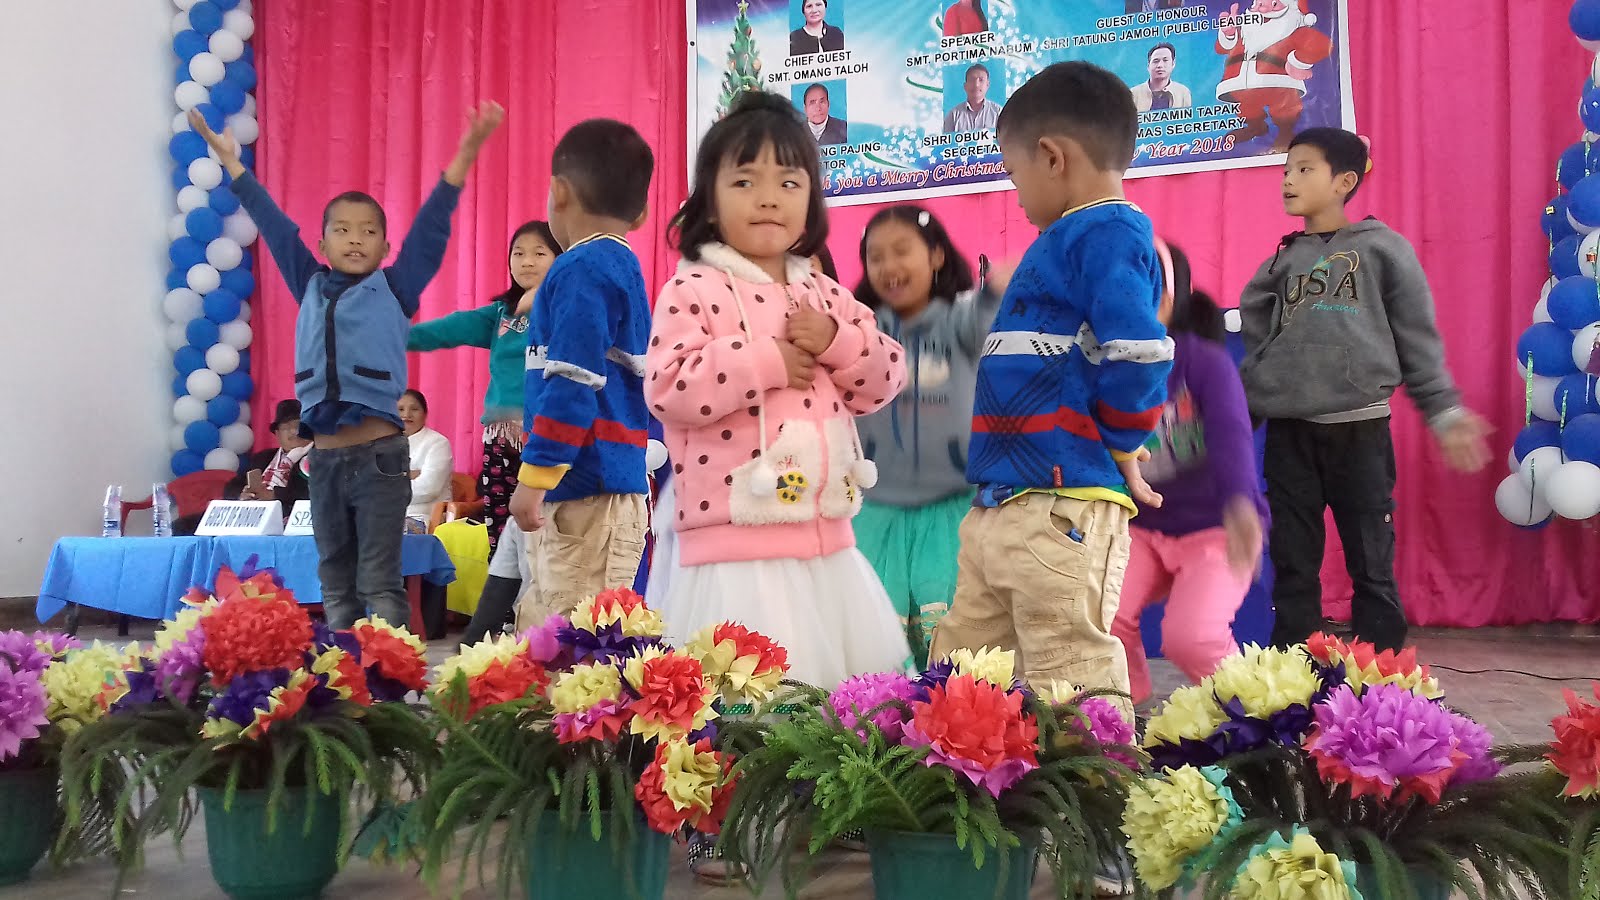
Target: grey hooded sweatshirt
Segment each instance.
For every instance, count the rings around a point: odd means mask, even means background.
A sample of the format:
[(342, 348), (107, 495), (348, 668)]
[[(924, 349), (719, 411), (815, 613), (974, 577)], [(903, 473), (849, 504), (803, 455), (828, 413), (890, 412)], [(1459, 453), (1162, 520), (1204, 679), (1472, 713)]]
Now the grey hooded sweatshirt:
[(1264, 263), (1242, 292), (1240, 307), (1245, 357), (1239, 368), (1252, 415), (1266, 419), (1294, 419), (1326, 424), (1367, 420), (1390, 415), (1389, 399), (1400, 384), (1434, 429), (1448, 428), (1460, 412), (1460, 395), (1447, 369), (1425, 273), (1409, 241), (1376, 219), (1369, 218), (1329, 234), (1294, 233), (1284, 237), (1273, 257)]

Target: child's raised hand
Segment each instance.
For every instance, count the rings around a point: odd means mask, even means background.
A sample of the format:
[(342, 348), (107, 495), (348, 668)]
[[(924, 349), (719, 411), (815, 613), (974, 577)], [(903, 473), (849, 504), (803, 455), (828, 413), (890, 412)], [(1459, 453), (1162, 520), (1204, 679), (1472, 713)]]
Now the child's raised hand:
[(985, 274), (982, 287), (995, 296), (1003, 296), (1017, 268), (1016, 260), (1003, 260), (990, 263)]
[(1493, 432), (1493, 428), (1477, 414), (1467, 411), (1448, 427), (1436, 435), (1449, 465), (1460, 473), (1476, 473), (1491, 461), (1486, 439)]
[(789, 340), (774, 338), (783, 359), (788, 379), (787, 387), (802, 390), (808, 389), (814, 381), (816, 374), (816, 361), (814, 355), (802, 349)]
[(1123, 476), (1129, 489), (1130, 496), (1139, 504), (1153, 508), (1160, 508), (1163, 502), (1162, 496), (1153, 489), (1144, 478), (1139, 466), (1139, 462), (1151, 458), (1148, 449), (1141, 448), (1136, 457), (1117, 460), (1117, 465)]
[(838, 324), (833, 318), (813, 308), (802, 306), (789, 314), (787, 332), (788, 339), (795, 346), (814, 357), (819, 356), (831, 345), (838, 330)]
[(186, 116), (192, 130), (203, 138), (211, 149), (217, 156), (219, 161), (232, 177), (236, 177), (244, 171), (239, 158), (239, 146), (230, 129), (226, 129), (220, 136), (206, 123), (203, 117), (197, 109), (191, 109)]
[(1246, 498), (1234, 497), (1224, 508), (1223, 518), (1228, 562), (1237, 574), (1253, 581), (1259, 567), (1263, 546), (1263, 531), (1259, 514), (1254, 504)]
[(467, 127), (462, 139), (463, 146), (480, 147), (487, 139), (503, 122), (505, 115), (505, 108), (493, 100), (485, 101), (475, 108), (469, 109), (467, 115)]

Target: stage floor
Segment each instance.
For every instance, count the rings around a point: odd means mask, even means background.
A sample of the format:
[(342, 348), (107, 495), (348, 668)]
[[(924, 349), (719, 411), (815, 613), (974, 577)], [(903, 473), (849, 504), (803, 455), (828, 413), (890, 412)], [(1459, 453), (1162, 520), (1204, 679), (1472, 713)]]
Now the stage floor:
[[(1570, 686), (1589, 698), (1588, 679), (1600, 676), (1600, 633), (1575, 635), (1566, 630), (1491, 630), (1419, 632), (1415, 638), (1423, 661), (1434, 666), (1450, 703), (1489, 727), (1499, 742), (1533, 742), (1548, 739), (1550, 719), (1564, 708), (1560, 689)], [(170, 840), (157, 839), (148, 847), (148, 867), (125, 886), (122, 896), (160, 898), (164, 900), (211, 900), (221, 895), (209, 876), (204, 847), (204, 829), (196, 825), (183, 845), (181, 859)], [(326, 896), (352, 900), (403, 900), (448, 895), (448, 889), (434, 896), (417, 879), (415, 869), (381, 868), (353, 859), (329, 888)], [(42, 865), (31, 882), (0, 890), (0, 900), (102, 900), (110, 888), (112, 873), (108, 865), (96, 864), (55, 872)], [(844, 900), (872, 897), (870, 872), (866, 855), (836, 851), (817, 863), (815, 881), (800, 896)], [(751, 896), (742, 888), (710, 888), (690, 877), (680, 847), (673, 866), (666, 897), (732, 900)], [(1181, 676), (1163, 660), (1151, 662), (1158, 691), (1169, 691), (1181, 683)], [(430, 656), (436, 663), (454, 650), (455, 638), (430, 643)], [(1439, 668), (1515, 670), (1569, 681), (1553, 681), (1505, 671), (1468, 675)], [(116, 640), (114, 629), (85, 629), (82, 638)], [(475, 889), (462, 894), (470, 900), (488, 900), (495, 892)], [(782, 887), (772, 884), (761, 897), (782, 898)], [(1049, 886), (1042, 877), (1033, 896), (1050, 896)], [(148, 640), (148, 629), (133, 638)]]

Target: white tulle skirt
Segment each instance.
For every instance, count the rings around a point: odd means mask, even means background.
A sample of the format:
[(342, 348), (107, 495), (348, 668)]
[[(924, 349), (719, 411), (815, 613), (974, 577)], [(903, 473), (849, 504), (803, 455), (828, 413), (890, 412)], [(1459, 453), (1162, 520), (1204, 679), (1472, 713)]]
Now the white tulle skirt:
[(668, 639), (679, 646), (703, 627), (730, 620), (762, 633), (786, 647), (791, 668), (788, 677), (828, 690), (849, 677), (868, 673), (910, 670), (912, 652), (892, 603), (867, 560), (854, 548), (809, 560), (781, 559), (715, 563), (686, 567), (679, 566), (676, 536), (670, 525), (675, 514), (675, 498), (670, 484), (658, 497), (655, 522), (661, 523), (647, 588), (647, 603), (662, 613)]

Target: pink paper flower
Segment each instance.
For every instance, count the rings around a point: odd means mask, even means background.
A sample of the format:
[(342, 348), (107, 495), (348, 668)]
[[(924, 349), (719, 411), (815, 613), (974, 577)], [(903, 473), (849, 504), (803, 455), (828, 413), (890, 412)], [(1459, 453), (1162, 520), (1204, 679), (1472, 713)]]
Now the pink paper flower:
[(1471, 752), (1486, 753), (1488, 748), (1474, 729), (1463, 742), (1464, 719), (1438, 704), (1394, 684), (1369, 685), (1359, 697), (1349, 685), (1338, 686), (1315, 710), (1315, 727), (1304, 743), (1326, 781), (1349, 784), (1353, 796), (1372, 795), (1383, 801), (1403, 802), (1417, 795), (1436, 805), (1444, 790), (1471, 759)]
[[(842, 682), (830, 696), (829, 703), (845, 727), (854, 729), (864, 741), (867, 737), (867, 729), (860, 722), (876, 708), (892, 700), (908, 702), (919, 693), (916, 685), (902, 673), (881, 673), (858, 676)], [(904, 709), (890, 706), (877, 711), (871, 719), (890, 743), (898, 743), (902, 739), (904, 723), (909, 714)]]

